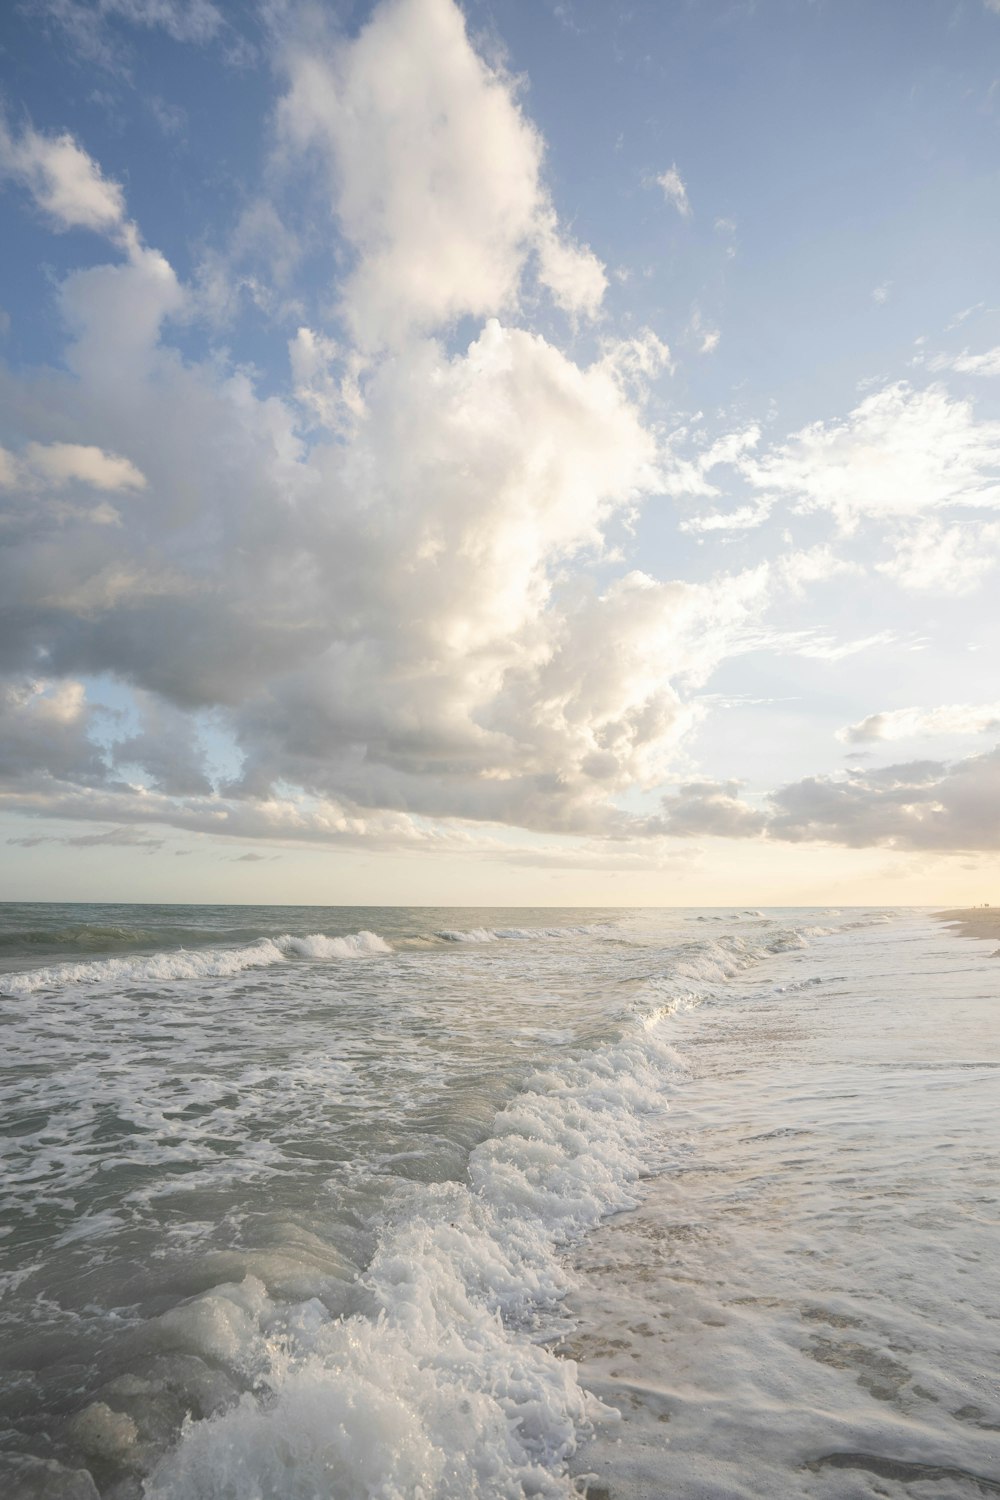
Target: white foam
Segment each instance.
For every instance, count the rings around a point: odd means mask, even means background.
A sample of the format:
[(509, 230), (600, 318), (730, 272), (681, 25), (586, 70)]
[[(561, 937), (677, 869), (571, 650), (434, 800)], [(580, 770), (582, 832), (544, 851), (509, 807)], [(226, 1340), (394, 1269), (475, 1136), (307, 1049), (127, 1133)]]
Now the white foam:
[(278, 943), (284, 953), (291, 956), (320, 959), (361, 957), (392, 952), (390, 945), (377, 934), (366, 930), (346, 936), (329, 937), (319, 933), (300, 938), (289, 936), (278, 939)]
[(147, 1484), (148, 1500), (214, 1500), (251, 1494), (282, 1496), (282, 1500), (398, 1500), (573, 1495), (563, 1464), (597, 1415), (614, 1418), (580, 1388), (573, 1361), (559, 1359), (536, 1339), (553, 1321), (570, 1284), (558, 1250), (611, 1212), (634, 1204), (650, 1110), (661, 1109), (674, 1055), (653, 1032), (638, 1026), (629, 1038), (538, 1076), (496, 1119), (493, 1135), (471, 1153), (468, 1185), (449, 1183), (402, 1189), (362, 1283), (368, 1314), (333, 1320), (316, 1301), (279, 1313), (259, 1284), (217, 1289), (186, 1309), (193, 1348), (221, 1350), (220, 1333), (240, 1341), (229, 1357), (253, 1372), (265, 1399), (248, 1395), (223, 1415), (189, 1426)]
[(3, 988), (11, 994), (24, 994), (89, 985), (112, 986), (232, 977), (244, 971), (286, 962), (290, 958), (332, 959), (365, 957), (392, 952), (391, 946), (375, 933), (364, 931), (347, 936), (329, 937), (319, 933), (301, 937), (286, 934), (274, 938), (266, 937), (238, 948), (193, 950), (184, 949), (127, 957), (121, 956), (76, 963), (66, 963), (3, 976)]
[(612, 924), (590, 924), (588, 925), (540, 927), (527, 928), (511, 927), (493, 929), (481, 926), (469, 929), (446, 929), (438, 931), (435, 936), (440, 940), (452, 943), (482, 944), (508, 940), (564, 939), (598, 932)]
[(472, 944), (491, 943), (499, 941), (499, 934), (494, 930), (482, 927), (465, 930), (442, 930), (435, 935), (444, 941), (455, 943), (468, 943)]

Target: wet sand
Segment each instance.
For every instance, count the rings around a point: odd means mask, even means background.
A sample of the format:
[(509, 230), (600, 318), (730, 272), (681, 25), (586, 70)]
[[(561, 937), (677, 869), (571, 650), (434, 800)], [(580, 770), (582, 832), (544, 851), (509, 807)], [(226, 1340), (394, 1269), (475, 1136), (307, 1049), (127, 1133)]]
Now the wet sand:
[(979, 939), (1000, 939), (1000, 906), (996, 907), (979, 907), (938, 912), (934, 914), (938, 920), (951, 924), (955, 924), (957, 935)]

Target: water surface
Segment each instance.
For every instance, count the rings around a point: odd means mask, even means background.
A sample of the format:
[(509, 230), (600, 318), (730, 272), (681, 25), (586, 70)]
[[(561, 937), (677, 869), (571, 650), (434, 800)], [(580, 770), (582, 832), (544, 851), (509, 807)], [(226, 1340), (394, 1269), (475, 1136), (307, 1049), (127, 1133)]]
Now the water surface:
[(12, 1495), (164, 1500), (568, 1496), (589, 1481), (594, 1495), (974, 1495), (997, 1483), (996, 1298), (996, 971), (982, 952), (918, 914), (847, 911), (696, 912), (8, 906), (0, 909), (6, 1135), (1, 1468)]

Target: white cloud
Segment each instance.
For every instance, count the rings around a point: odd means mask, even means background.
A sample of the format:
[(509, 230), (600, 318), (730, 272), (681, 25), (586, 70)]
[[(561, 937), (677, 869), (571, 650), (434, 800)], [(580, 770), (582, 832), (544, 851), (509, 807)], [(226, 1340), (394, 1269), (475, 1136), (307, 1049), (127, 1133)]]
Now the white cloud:
[(597, 318), (607, 284), (604, 266), (594, 254), (585, 247), (578, 246), (560, 235), (555, 213), (542, 214), (536, 236), (539, 281), (548, 288), (558, 306), (568, 313), (581, 313), (591, 318)]
[(896, 542), (893, 557), (876, 565), (876, 570), (908, 591), (960, 596), (972, 593), (1000, 561), (1000, 523), (969, 522), (948, 526), (935, 519), (925, 519), (909, 524)]
[[(249, 379), (218, 360), (187, 364), (162, 340), (187, 296), (162, 256), (133, 244), (126, 262), (71, 275), (59, 296), (72, 336), (65, 357), (70, 376), (39, 373), (23, 404), (92, 442), (36, 451), (63, 455), (65, 470), (118, 482), (147, 478), (143, 505), (124, 507), (117, 527), (83, 528), (75, 517), (34, 508), (0, 561), (7, 620), (3, 662), (13, 675), (44, 651), (55, 674), (110, 672), (156, 702), (218, 707), (239, 748), (244, 768), (222, 792), (193, 794), (199, 773), (179, 731), (152, 724), (128, 751), (157, 781), (141, 793), (109, 782), (84, 794), (40, 759), (7, 784), (8, 806), (116, 821), (157, 821), (254, 837), (424, 840), (411, 818), (493, 821), (557, 830), (606, 832), (624, 826), (614, 796), (658, 777), (696, 711), (686, 701), (761, 604), (766, 581), (756, 574), (691, 587), (628, 573), (597, 588), (586, 564), (603, 556), (607, 526), (661, 486), (656, 438), (642, 420), (641, 391), (670, 358), (651, 331), (603, 348), (594, 364), (580, 367), (539, 336), (491, 322), (463, 353), (448, 355), (434, 339), (412, 339), (392, 358), (368, 367), (343, 420), (354, 350), (305, 327), (291, 344), (297, 402), (257, 396)], [(311, 450), (297, 434), (305, 419), (315, 427)]]
[(656, 181), (662, 190), (667, 201), (673, 205), (681, 216), (685, 218), (691, 217), (692, 211), (688, 196), (687, 189), (682, 179), (675, 162), (671, 167), (657, 177)]
[(698, 354), (710, 354), (715, 352), (721, 340), (721, 332), (718, 328), (708, 327), (699, 307), (695, 306), (685, 332), (695, 341)]
[(728, 512), (706, 513), (689, 517), (680, 523), (680, 530), (690, 533), (703, 533), (717, 531), (739, 531), (757, 528), (767, 520), (772, 510), (773, 502), (766, 498), (758, 502), (736, 508)]
[(447, 324), (464, 315), (493, 316), (517, 308), (522, 277), (534, 252), (539, 278), (565, 310), (593, 315), (600, 304), (605, 284), (604, 269), (590, 251), (572, 245), (561, 233), (541, 176), (543, 142), (518, 105), (512, 81), (483, 61), (470, 46), (462, 13), (451, 0), (385, 0), (353, 41), (333, 43), (315, 36), (289, 49), (285, 61), (290, 85), (278, 111), (282, 135), (288, 149), (316, 151), (328, 175), (330, 198), (342, 231), (358, 258), (342, 289), (341, 312), (359, 346), (371, 350), (397, 345), (412, 333)]
[(115, 23), (163, 31), (176, 42), (203, 45), (227, 30), (227, 24), (220, 9), (209, 0), (32, 0), (32, 8), (41, 12), (64, 30), (78, 54), (111, 70), (127, 73), (128, 49), (122, 46), (120, 32)]
[(643, 328), (630, 338), (605, 340), (602, 345), (602, 365), (615, 378), (642, 394), (649, 382), (664, 372), (672, 373), (674, 368), (670, 348), (650, 328)]
[(277, 206), (264, 196), (253, 197), (239, 213), (222, 246), (215, 245), (204, 248), (197, 260), (195, 298), (198, 313), (217, 328), (232, 324), (248, 303), (277, 320), (287, 321), (302, 315), (290, 284), (305, 252), (303, 240), (282, 215)]
[(288, 345), (295, 397), (307, 415), (307, 424), (326, 428), (330, 432), (338, 432), (347, 428), (364, 414), (364, 402), (358, 382), (360, 367), (349, 351), (344, 351), (332, 338), (303, 325)]
[(61, 442), (43, 443), (33, 442), (26, 445), (21, 456), (22, 472), (26, 471), (30, 480), (56, 489), (76, 481), (94, 489), (110, 493), (145, 489), (146, 478), (130, 460), (119, 455), (107, 453), (97, 446)]
[[(717, 498), (722, 491), (708, 477), (716, 468), (728, 466), (740, 468), (760, 442), (761, 428), (755, 423), (721, 436), (688, 457), (681, 454), (682, 446), (692, 444), (692, 432), (684, 427), (672, 433), (663, 456), (663, 483), (665, 491), (675, 497)], [(703, 435), (695, 433), (695, 443), (704, 443)]]
[(872, 300), (879, 305), (884, 305), (888, 300), (892, 285), (892, 281), (885, 281), (874, 288), (872, 292)]
[[(25, 415), (17, 454), (0, 451), (7, 525), (0, 574), (5, 619), (0, 658), (12, 756), (0, 770), (6, 806), (126, 827), (162, 823), (234, 837), (458, 847), (464, 821), (597, 836), (692, 831), (695, 823), (751, 831), (761, 815), (742, 813), (735, 788), (690, 782), (652, 823), (621, 810), (628, 791), (660, 785), (701, 710), (698, 696), (722, 658), (749, 648), (766, 603), (838, 567), (824, 550), (694, 584), (658, 579), (619, 560), (620, 539), (646, 498), (665, 492), (715, 497), (717, 469), (764, 470), (757, 426), (727, 434), (685, 463), (667, 459), (643, 403), (671, 353), (652, 330), (601, 341), (596, 358), (580, 362), (514, 321), (532, 271), (567, 312), (597, 311), (604, 270), (561, 230), (542, 178), (543, 145), (507, 77), (478, 58), (452, 0), (386, 0), (353, 41), (298, 37), (282, 60), (288, 76), (274, 176), (317, 162), (352, 255), (339, 286), (341, 327), (298, 316), (288, 346), (290, 391), (267, 396), (219, 350), (198, 361), (171, 344), (174, 324), (198, 308), (198, 296), (126, 220), (121, 193), (74, 142), (78, 190), (60, 217), (109, 229), (120, 258), (67, 276), (57, 295), (68, 338), (58, 366), (19, 377), (0, 369), (0, 395)], [(105, 673), (132, 690), (138, 725), (101, 752), (94, 746), (94, 713), (71, 685)], [(244, 220), (248, 247), (268, 243), (293, 271), (300, 249), (260, 204)], [(703, 531), (758, 523), (784, 488), (754, 483), (751, 504), (691, 524)], [(232, 750), (224, 781), (210, 774), (199, 732), (205, 712)], [(831, 658), (885, 638), (846, 642), (804, 630), (791, 648)], [(122, 501), (102, 527), (81, 490)], [(484, 322), (457, 347), (454, 320), (469, 313)], [(51, 680), (26, 688), (41, 659)]]
[(836, 736), (845, 743), (861, 744), (879, 741), (954, 734), (974, 734), (1000, 727), (1000, 702), (982, 705), (946, 705), (931, 709), (914, 707), (875, 713), (838, 731)]
[(928, 368), (935, 371), (951, 370), (961, 374), (970, 374), (988, 377), (1000, 375), (1000, 345), (979, 354), (972, 354), (968, 350), (956, 355), (936, 355), (928, 361)]
[(223, 18), (219, 9), (209, 0), (98, 0), (96, 10), (102, 17), (117, 16), (137, 26), (162, 29), (176, 41), (202, 43), (211, 40), (223, 25)]
[(919, 392), (900, 382), (868, 396), (845, 420), (813, 423), (760, 457), (743, 458), (738, 467), (753, 486), (790, 497), (799, 511), (830, 510), (844, 530), (852, 530), (862, 518), (905, 517), (936, 508), (963, 505), (996, 508), (1000, 503), (1000, 421), (978, 420), (971, 402), (952, 398), (940, 385)]
[[(800, 656), (808, 659), (837, 662), (882, 646), (897, 646), (899, 637), (894, 631), (889, 630), (858, 638), (843, 639), (821, 629), (794, 631), (762, 631), (756, 636), (749, 636), (745, 643), (748, 649), (766, 649)], [(794, 568), (791, 583), (795, 586)]]
[(31, 194), (39, 208), (48, 215), (57, 229), (66, 230), (76, 227), (107, 233), (123, 229), (125, 214), (124, 194), (120, 184), (104, 177), (100, 168), (68, 132), (53, 136), (41, 134), (28, 125), (18, 137), (13, 136), (0, 118), (0, 176), (8, 176), (21, 183)]

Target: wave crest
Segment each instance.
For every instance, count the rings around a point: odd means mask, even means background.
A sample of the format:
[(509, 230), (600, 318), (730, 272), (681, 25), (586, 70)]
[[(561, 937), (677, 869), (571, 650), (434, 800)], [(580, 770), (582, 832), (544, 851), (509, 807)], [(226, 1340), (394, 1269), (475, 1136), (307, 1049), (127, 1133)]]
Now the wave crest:
[(298, 959), (352, 959), (393, 952), (389, 944), (374, 932), (363, 931), (350, 935), (330, 937), (319, 933), (300, 937), (287, 934), (272, 938), (268, 936), (238, 948), (194, 950), (182, 949), (145, 955), (60, 964), (5, 976), (3, 986), (8, 993), (22, 995), (83, 985), (136, 984), (232, 977), (244, 971)]

